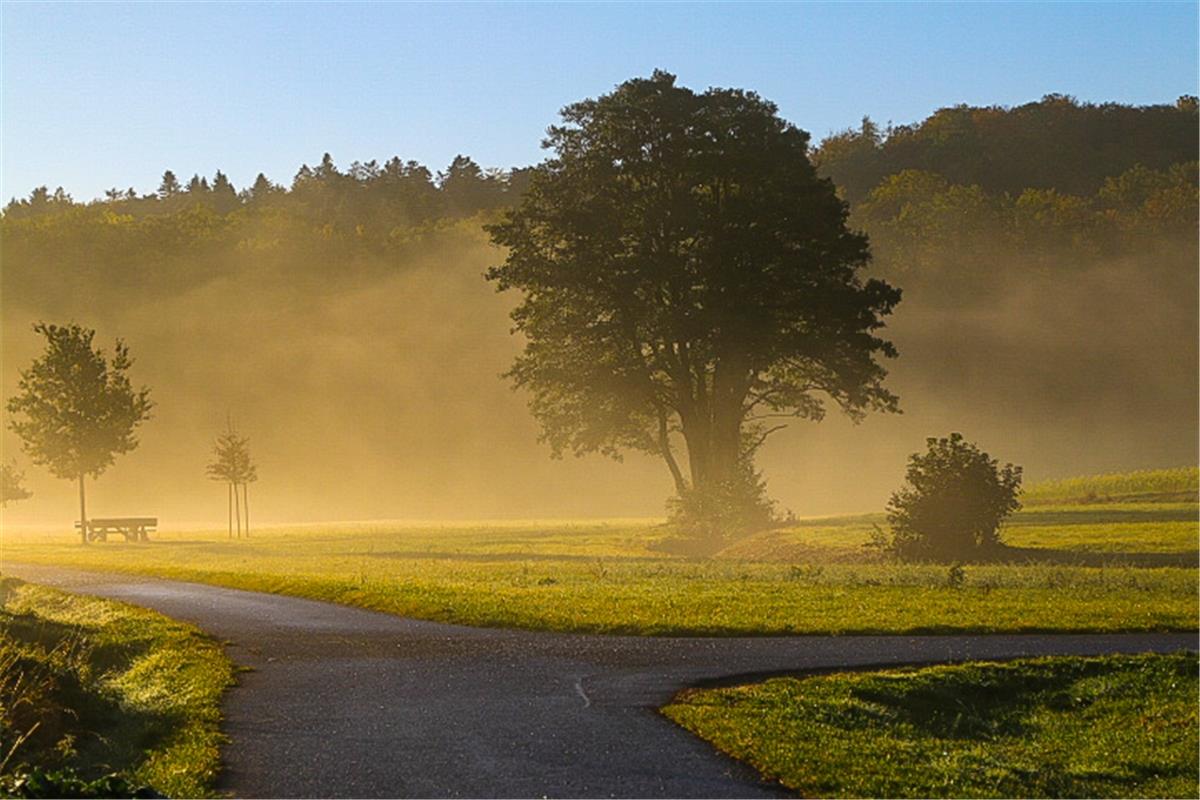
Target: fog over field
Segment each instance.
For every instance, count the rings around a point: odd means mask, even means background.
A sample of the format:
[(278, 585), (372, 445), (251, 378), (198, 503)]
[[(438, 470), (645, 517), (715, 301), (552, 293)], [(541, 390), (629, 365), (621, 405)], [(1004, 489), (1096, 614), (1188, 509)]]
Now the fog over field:
[[(520, 518), (660, 515), (673, 486), (661, 462), (632, 453), (620, 464), (598, 456), (552, 461), (521, 396), (499, 377), (520, 347), (506, 315), (516, 298), (497, 293), (481, 273), (503, 257), (471, 219), (447, 245), (445, 237), (399, 262), (358, 264), (345, 270), (283, 258), (249, 259), (175, 291), (120, 285), (98, 294), (86, 280), (29, 282), (8, 274), (3, 299), (3, 388), (11, 397), (21, 370), (44, 346), (28, 326), (37, 319), (94, 326), (104, 348), (122, 336), (137, 360), (131, 375), (152, 390), (155, 417), (140, 430), (140, 448), (122, 457), (88, 491), (93, 515), (156, 514), (165, 526), (224, 524), (226, 487), (204, 477), (213, 441), (230, 414), (248, 437), (261, 474), (251, 501), (256, 523), (385, 518)], [(960, 430), (1001, 460), (1025, 465), (1027, 479), (1194, 463), (1197, 422), (1196, 329), (1196, 271), (1162, 269), (1158, 253), (1095, 261), (1066, 280), (1054, 273), (1006, 278), (984, 303), (943, 302), (910, 289), (886, 329), (902, 354), (891, 363), (888, 384), (901, 398), (902, 415), (872, 415), (856, 426), (832, 410), (822, 423), (797, 421), (771, 439), (759, 456), (772, 498), (800, 516), (879, 509), (903, 477), (905, 458), (931, 436)], [(11, 432), (4, 432), (4, 457), (18, 459), (34, 497), (5, 509), (5, 524), (68, 524), (75, 511), (75, 486), (29, 463)], [(907, 289), (903, 274), (888, 278)]]

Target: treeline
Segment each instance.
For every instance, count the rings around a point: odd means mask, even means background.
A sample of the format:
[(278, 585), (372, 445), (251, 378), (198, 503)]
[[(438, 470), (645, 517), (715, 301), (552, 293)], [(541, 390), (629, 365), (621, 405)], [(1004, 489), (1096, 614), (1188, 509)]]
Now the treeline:
[(928, 299), (957, 303), (986, 302), (999, 284), (1034, 278), (1070, 279), (1072, 271), (1098, 263), (1134, 257), (1145, 265), (1142, 277), (1186, 278), (1195, 272), (1198, 208), (1198, 166), (1196, 160), (1159, 170), (1138, 166), (1105, 180), (1097, 192), (1085, 197), (1053, 189), (1026, 189), (1017, 194), (990, 192), (980, 185), (954, 183), (939, 173), (909, 169), (886, 177), (853, 208), (851, 223), (870, 234), (877, 272)]
[(77, 202), (61, 189), (36, 188), (28, 198), (9, 202), (1, 219), (5, 296), (36, 305), (65, 290), (101, 295), (109, 290), (136, 291), (141, 297), (176, 292), (234, 271), (279, 267), (300, 280), (307, 273), (336, 281), (370, 270), (400, 266), (416, 249), (457, 239), (454, 231), (462, 222), (513, 204), (528, 180), (529, 170), (484, 170), (467, 156), (457, 156), (446, 170), (435, 174), (415, 161), (356, 162), (343, 171), (327, 153), (316, 167), (301, 166), (289, 188), (276, 184), (261, 174), (250, 187), (238, 190), (220, 170), (211, 180), (196, 175), (185, 183), (167, 170), (156, 193), (139, 195), (136, 190), (109, 190), (103, 200)]
[[(940, 110), (918, 124), (883, 129), (866, 119), (860, 129), (831, 136), (813, 150), (814, 160), (851, 203), (854, 225), (870, 234), (878, 272), (893, 278), (909, 295), (958, 302), (981, 296), (998, 279), (1158, 250), (1161, 269), (1191, 269), (1196, 247), (1198, 134), (1196, 97), (1184, 97), (1172, 106), (1083, 105), (1066, 96), (1052, 95), (1016, 108), (957, 106)], [(183, 180), (168, 170), (154, 193), (110, 189), (102, 199), (78, 203), (62, 190), (36, 189), (26, 198), (9, 202), (0, 219), (5, 295), (37, 308), (61, 292), (135, 291), (146, 297), (174, 292), (228, 273), (274, 266), (301, 280), (345, 280), (372, 270), (399, 268), (415, 252), (462, 242), (462, 225), (478, 231), (477, 221), (517, 202), (533, 171), (485, 169), (461, 154), (437, 174), (415, 161), (357, 162), (340, 169), (327, 153), (315, 167), (303, 165), (286, 188), (260, 174), (251, 186), (238, 189), (223, 173)]]
[(156, 192), (140, 195), (135, 188), (106, 190), (104, 199), (89, 203), (78, 203), (60, 187), (52, 192), (45, 186), (35, 188), (27, 199), (12, 199), (3, 211), (6, 219), (23, 219), (102, 205), (105, 210), (137, 220), (200, 209), (221, 217), (239, 210), (273, 209), (290, 213), (322, 226), (347, 226), (378, 234), (398, 225), (415, 225), (446, 217), (463, 217), (511, 203), (525, 189), (530, 169), (484, 169), (467, 156), (458, 155), (446, 169), (435, 174), (419, 162), (394, 157), (383, 163), (354, 161), (347, 170), (339, 170), (328, 152), (316, 167), (302, 165), (288, 187), (274, 183), (260, 172), (252, 185), (239, 191), (219, 169), (211, 180), (195, 174), (184, 184), (171, 169), (166, 171)]
[(1109, 177), (1119, 175), (1138, 165), (1155, 171), (1197, 159), (1198, 137), (1197, 97), (1181, 96), (1174, 105), (1131, 106), (1113, 103), (1097, 104), (1080, 103), (1068, 96), (1051, 94), (1038, 101), (1011, 108), (958, 105), (941, 109), (917, 124), (882, 127), (865, 117), (859, 130), (849, 130), (825, 139), (813, 154), (822, 171), (840, 187), (851, 204), (861, 200), (886, 177), (908, 170), (936, 172), (952, 184), (975, 185), (990, 193), (1020, 194), (1026, 189), (1053, 189), (1068, 194), (1085, 196), (1097, 193)]

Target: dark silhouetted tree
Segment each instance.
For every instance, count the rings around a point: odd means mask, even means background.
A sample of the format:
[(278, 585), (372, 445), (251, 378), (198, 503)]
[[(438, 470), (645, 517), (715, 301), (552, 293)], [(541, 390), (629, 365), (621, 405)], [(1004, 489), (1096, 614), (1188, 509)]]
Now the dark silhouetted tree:
[(215, 174), (211, 189), (212, 200), (214, 211), (219, 214), (227, 214), (238, 206), (238, 197), (235, 189), (225, 174), (218, 170)]
[(158, 196), (163, 199), (176, 195), (182, 192), (183, 188), (173, 171), (169, 170), (164, 172), (158, 191)]
[(188, 193), (195, 195), (207, 194), (210, 191), (207, 179), (199, 176), (198, 174), (194, 174), (187, 186)]
[(248, 193), (250, 199), (257, 201), (262, 201), (274, 194), (278, 194), (282, 191), (281, 187), (274, 184), (262, 173), (259, 173), (256, 178)]
[(47, 467), (56, 477), (78, 481), (82, 542), (87, 543), (85, 476), (98, 477), (118, 456), (137, 447), (136, 428), (150, 417), (151, 405), (148, 388), (134, 389), (126, 372), (133, 363), (126, 345), (118, 338), (111, 359), (93, 345), (95, 332), (75, 324), (60, 326), (38, 322), (32, 329), (46, 338), (46, 351), (21, 373), (17, 394), (7, 400), (7, 409), (13, 416), (8, 425), (20, 438), (33, 463)]
[[(829, 181), (819, 178), (807, 157), (808, 135), (779, 117), (773, 104), (750, 92), (712, 88), (701, 95), (676, 85), (674, 76), (658, 71), (651, 78), (630, 80), (608, 95), (569, 106), (545, 143), (555, 154), (537, 168), (520, 205), (489, 230), (495, 243), (508, 249), (507, 260), (487, 273), (500, 290), (517, 289), (525, 294), (512, 317), (528, 343), (507, 375), (532, 394), (530, 406), (552, 451), (616, 455), (629, 448), (662, 456), (675, 482), (680, 516), (711, 536), (764, 520), (768, 512), (752, 457), (781, 418), (821, 419), (829, 400), (856, 420), (869, 410), (895, 411), (898, 399), (881, 384), (886, 374), (876, 357), (896, 355), (892, 345), (875, 334), (901, 295), (892, 285), (858, 277), (870, 258), (866, 238), (846, 228), (847, 209)], [(678, 432), (686, 445), (686, 468), (677, 461), (672, 436)]]
[(887, 514), (892, 536), (891, 541), (882, 543), (897, 554), (905, 558), (962, 559), (986, 553), (1000, 545), (999, 528), (1002, 521), (1021, 506), (1018, 497), (1022, 474), (1022, 468), (1008, 464), (1001, 468), (995, 460), (956, 432), (945, 438), (927, 438), (927, 452), (910, 455), (904, 486), (892, 495), (887, 507)]

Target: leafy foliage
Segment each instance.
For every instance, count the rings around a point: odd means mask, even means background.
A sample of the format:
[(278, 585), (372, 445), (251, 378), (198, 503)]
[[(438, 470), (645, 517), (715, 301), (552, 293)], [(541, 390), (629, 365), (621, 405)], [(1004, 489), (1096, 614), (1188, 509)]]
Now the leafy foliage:
[(126, 372), (133, 365), (127, 346), (118, 338), (111, 361), (93, 343), (95, 332), (75, 324), (60, 326), (38, 322), (32, 328), (48, 340), (45, 353), (20, 373), (19, 392), (8, 399), (9, 427), (18, 435), (35, 464), (46, 466), (55, 477), (79, 481), (81, 542), (88, 543), (88, 536), (84, 476), (98, 477), (118, 456), (137, 447), (135, 429), (149, 417), (152, 406), (147, 388), (134, 389)]
[(89, 780), (81, 777), (73, 769), (48, 770), (40, 768), (33, 768), (8, 775), (0, 775), (0, 792), (4, 797), (21, 798), (159, 798), (166, 797), (147, 786), (131, 782), (128, 778), (117, 773), (112, 773)]
[[(892, 345), (875, 334), (899, 299), (899, 291), (882, 281), (858, 278), (869, 257), (866, 239), (845, 227), (847, 211), (829, 182), (819, 178), (807, 157), (808, 135), (778, 117), (775, 106), (749, 91), (712, 89), (700, 94), (675, 85), (675, 76), (656, 71), (652, 77), (627, 81), (610, 94), (568, 106), (545, 143), (555, 154), (536, 169), (520, 206), (488, 229), (496, 243), (509, 249), (507, 260), (487, 273), (500, 289), (524, 292), (512, 319), (528, 343), (508, 375), (532, 395), (530, 406), (554, 454), (599, 452), (614, 457), (631, 448), (663, 457), (675, 482), (680, 508), (708, 523), (754, 501), (760, 487), (752, 456), (773, 429), (762, 422), (773, 417), (821, 419), (826, 397), (856, 420), (869, 410), (895, 411), (897, 399), (881, 384), (886, 373), (876, 358), (896, 355)], [(673, 434), (681, 434), (686, 446), (688, 476), (674, 458)]]
[(218, 436), (214, 448), (215, 460), (205, 467), (210, 479), (240, 485), (257, 481), (257, 469), (251, 458), (249, 450), (249, 439), (241, 435), (230, 425), (226, 432)]
[(1153, 254), (1144, 271), (1156, 280), (1176, 284), (1191, 274), (1195, 256), (1198, 218), (1197, 161), (1188, 161), (1157, 171), (1138, 166), (1106, 179), (1100, 191), (1084, 197), (1052, 189), (1027, 189), (1016, 194), (997, 194), (980, 185), (956, 183), (935, 171), (905, 170), (887, 176), (855, 206), (851, 223), (869, 232), (875, 249), (877, 268), (882, 275), (903, 279), (913, 293), (928, 302), (959, 306), (991, 303), (1009, 286), (1044, 275), (1059, 273), (1074, 286), (1095, 262)]
[(1163, 170), (1174, 164), (1195, 160), (1199, 144), (1196, 97), (1184, 95), (1173, 105), (1127, 106), (1114, 103), (1099, 104), (1081, 103), (1068, 96), (1051, 94), (1038, 101), (1011, 108), (958, 105), (940, 109), (920, 123), (882, 128), (866, 117), (860, 129), (843, 132), (825, 139), (813, 156), (823, 172), (843, 188), (852, 203), (860, 200), (886, 177), (909, 169), (942, 173), (951, 183), (982, 186), (989, 193), (1016, 195), (1027, 189), (1053, 189), (1067, 194), (1084, 195), (1096, 192), (1108, 178), (1140, 165), (1151, 170)]
[(15, 417), (8, 423), (36, 464), (46, 466), (57, 478), (70, 479), (100, 475), (118, 456), (137, 447), (135, 428), (150, 417), (151, 403), (148, 389), (134, 389), (126, 373), (133, 363), (126, 345), (118, 339), (111, 359), (93, 345), (95, 332), (75, 324), (61, 326), (39, 322), (32, 329), (47, 338), (46, 352), (21, 374), (18, 393), (8, 400), (7, 409)]
[(997, 461), (955, 432), (948, 437), (927, 439), (927, 453), (910, 455), (906, 475), (906, 485), (892, 495), (887, 508), (892, 537), (888, 545), (896, 554), (911, 558), (962, 558), (995, 548), (999, 543), (999, 524), (1021, 506), (1018, 498), (1022, 469), (1009, 464), (1000, 469)]
[(0, 508), (11, 502), (28, 499), (32, 493), (23, 486), (23, 474), (17, 467), (15, 462), (6, 462), (0, 465)]

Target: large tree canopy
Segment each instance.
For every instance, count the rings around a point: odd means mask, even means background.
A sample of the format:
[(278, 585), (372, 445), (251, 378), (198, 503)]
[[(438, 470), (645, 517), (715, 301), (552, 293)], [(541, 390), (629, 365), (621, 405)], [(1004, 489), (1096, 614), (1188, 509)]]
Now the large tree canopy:
[[(780, 417), (821, 418), (828, 400), (856, 419), (869, 410), (896, 410), (897, 398), (882, 386), (886, 372), (876, 358), (896, 355), (893, 346), (875, 334), (901, 296), (897, 288), (858, 276), (870, 257), (866, 237), (846, 229), (847, 207), (808, 161), (808, 135), (779, 117), (775, 106), (752, 92), (715, 88), (700, 94), (676, 85), (674, 76), (658, 71), (650, 78), (630, 80), (608, 95), (571, 105), (562, 112), (563, 124), (551, 128), (545, 144), (555, 154), (536, 169), (521, 205), (489, 229), (496, 243), (508, 249), (507, 260), (487, 273), (501, 290), (516, 288), (525, 295), (512, 317), (528, 342), (509, 375), (532, 393), (531, 408), (555, 454), (599, 452), (615, 456), (628, 447), (664, 457), (681, 499), (702, 501), (757, 491), (751, 456)], [(686, 447), (686, 474), (674, 452), (674, 434), (681, 434)]]

